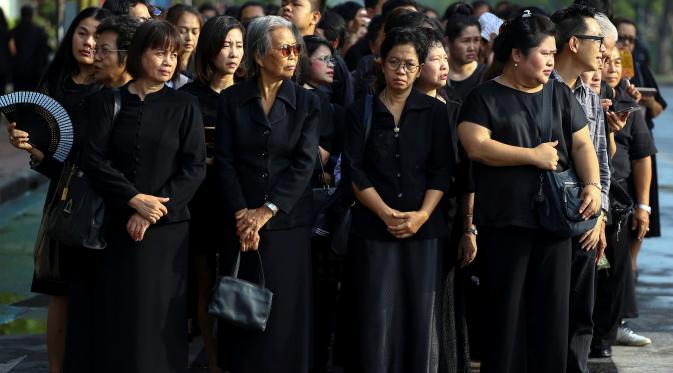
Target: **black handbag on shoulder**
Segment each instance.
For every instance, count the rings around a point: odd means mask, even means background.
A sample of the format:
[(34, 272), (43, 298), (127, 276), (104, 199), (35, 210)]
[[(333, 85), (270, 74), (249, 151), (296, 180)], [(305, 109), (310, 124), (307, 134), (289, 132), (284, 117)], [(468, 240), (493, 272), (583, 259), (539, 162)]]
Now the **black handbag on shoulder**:
[[(541, 228), (550, 233), (560, 237), (574, 237), (582, 234), (594, 228), (597, 222), (598, 215), (588, 220), (584, 220), (579, 211), (582, 201), (581, 196), (583, 185), (579, 180), (571, 162), (569, 168), (564, 172), (544, 171), (540, 172), (540, 185), (535, 200), (539, 221)], [(552, 117), (551, 113), (553, 100), (554, 82), (550, 80), (543, 88), (543, 97), (542, 120), (540, 124), (540, 135), (541, 141), (552, 141)]]
[[(103, 199), (92, 187), (84, 172), (78, 165), (79, 154), (73, 161), (65, 164), (56, 190), (54, 199), (49, 207), (46, 231), (52, 239), (70, 246), (101, 250), (107, 246), (104, 238), (105, 206)], [(114, 90), (113, 124), (121, 108), (121, 98), (119, 90)]]
[(260, 251), (256, 251), (259, 260), (260, 272), (260, 281), (258, 285), (238, 278), (241, 257), (241, 253), (239, 249), (231, 276), (220, 276), (211, 292), (211, 297), (208, 309), (208, 313), (230, 323), (245, 329), (264, 331), (271, 311), (273, 293), (265, 287), (265, 281)]

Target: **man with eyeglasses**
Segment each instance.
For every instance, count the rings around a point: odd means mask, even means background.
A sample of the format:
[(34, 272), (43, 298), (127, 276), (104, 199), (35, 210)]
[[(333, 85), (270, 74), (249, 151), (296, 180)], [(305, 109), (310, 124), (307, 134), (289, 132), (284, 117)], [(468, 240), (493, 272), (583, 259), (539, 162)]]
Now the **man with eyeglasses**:
[(594, 303), (594, 288), (596, 252), (602, 252), (606, 245), (604, 218), (609, 208), (610, 171), (603, 109), (599, 96), (586, 85), (579, 76), (583, 73), (600, 69), (605, 48), (603, 44), (604, 38), (599, 24), (594, 18), (596, 13), (593, 9), (582, 5), (574, 5), (553, 14), (551, 18), (556, 24), (557, 53), (555, 57), (555, 67), (552, 77), (568, 86), (586, 113), (589, 131), (600, 164), (601, 215), (593, 229), (573, 239), (571, 270), (571, 286), (568, 358), (566, 372), (588, 373), (587, 361), (592, 338), (593, 324), (592, 318)]

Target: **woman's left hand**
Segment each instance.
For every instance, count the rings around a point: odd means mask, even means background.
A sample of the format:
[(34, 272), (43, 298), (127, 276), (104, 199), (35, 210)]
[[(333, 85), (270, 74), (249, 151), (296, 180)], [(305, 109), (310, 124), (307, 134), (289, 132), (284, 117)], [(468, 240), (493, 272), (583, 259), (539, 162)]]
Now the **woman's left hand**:
[(137, 242), (142, 241), (145, 233), (151, 224), (150, 221), (141, 216), (139, 213), (134, 213), (129, 220), (126, 227), (129, 234), (132, 239)]
[(465, 232), (462, 236), (459, 243), (458, 252), (458, 258), (457, 258), (460, 263), (460, 267), (463, 268), (470, 265), (475, 258), (477, 254), (477, 246), (476, 237), (473, 233)]
[(601, 206), (601, 193), (600, 189), (593, 185), (587, 184), (583, 189), (581, 195), (582, 200), (582, 204), (580, 207), (579, 212), (585, 220), (588, 220), (597, 214)]
[(271, 218), (273, 215), (271, 211), (265, 206), (260, 207), (255, 209), (247, 210), (241, 217), (237, 219), (237, 231), (240, 239), (246, 239), (257, 233)]
[(402, 219), (402, 223), (395, 226), (388, 226), (388, 231), (397, 238), (401, 239), (413, 236), (428, 219), (429, 217), (425, 211), (411, 211), (409, 212), (394, 213), (394, 217), (398, 219)]

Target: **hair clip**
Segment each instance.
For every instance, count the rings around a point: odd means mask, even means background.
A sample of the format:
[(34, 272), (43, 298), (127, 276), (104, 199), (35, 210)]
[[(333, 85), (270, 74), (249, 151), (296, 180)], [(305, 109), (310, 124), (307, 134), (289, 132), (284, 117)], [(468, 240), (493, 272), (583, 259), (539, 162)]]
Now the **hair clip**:
[(532, 15), (530, 10), (524, 10), (523, 13), (522, 18), (530, 18)]

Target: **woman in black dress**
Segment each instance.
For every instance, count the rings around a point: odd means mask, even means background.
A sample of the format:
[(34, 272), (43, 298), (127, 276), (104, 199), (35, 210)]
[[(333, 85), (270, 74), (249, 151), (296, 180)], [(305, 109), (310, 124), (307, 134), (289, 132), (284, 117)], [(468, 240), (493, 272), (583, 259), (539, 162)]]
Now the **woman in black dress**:
[(371, 129), (365, 143), (364, 122), (365, 100), (358, 100), (347, 113), (348, 130), (345, 157), (349, 162), (354, 194), (359, 202), (353, 212), (350, 251), (354, 255), (355, 327), (356, 336), (352, 344), (355, 358), (349, 372), (438, 372), (442, 361), (440, 309), (444, 268), (442, 263), (448, 230), (444, 214), (437, 207), (443, 195), (451, 187), (452, 145), (446, 107), (439, 101), (412, 88), (427, 54), (426, 41), (421, 34), (410, 28), (395, 28), (388, 33), (381, 47), (383, 85), (372, 101)]
[(188, 5), (180, 4), (176, 4), (167, 10), (166, 20), (174, 25), (180, 33), (183, 43), (183, 47), (179, 55), (180, 69), (179, 71), (182, 75), (176, 84), (175, 89), (179, 88), (187, 82), (196, 78), (194, 54), (197, 47), (202, 26), (202, 20), (198, 11), (194, 8)]
[[(197, 284), (197, 309), (196, 314), (207, 354), (211, 372), (217, 372), (216, 341), (213, 335), (213, 319), (207, 312), (210, 291), (214, 285), (216, 268), (215, 254), (221, 251), (225, 242), (218, 227), (222, 222), (212, 218), (211, 209), (214, 204), (220, 203), (220, 196), (217, 191), (215, 170), (213, 168), (214, 158), (214, 139), (218, 100), (221, 91), (233, 85), (244, 54), (243, 26), (235, 19), (227, 16), (216, 16), (207, 21), (199, 37), (199, 43), (195, 52), (195, 60), (196, 80), (182, 87), (181, 90), (194, 95), (199, 101), (205, 131), (208, 167), (206, 179), (197, 192), (190, 204), (192, 219), (190, 227), (190, 264), (195, 274), (190, 276), (190, 281), (195, 277)], [(190, 295), (190, 304), (193, 299)]]
[[(460, 140), (474, 165), (476, 195), (474, 210), (475, 222), (479, 230), (478, 240), (481, 270), (480, 283), (483, 310), (482, 327), (482, 372), (565, 372), (568, 338), (571, 238), (552, 235), (541, 229), (534, 206), (534, 197), (538, 191), (541, 170), (566, 170), (572, 163), (584, 186), (582, 193), (583, 207), (580, 212), (586, 220), (600, 209), (600, 190), (598, 160), (587, 129), (584, 111), (566, 86), (555, 81), (547, 83), (554, 66), (555, 28), (550, 19), (526, 12), (506, 25), (494, 43), (495, 58), (505, 66), (502, 75), (475, 88), (463, 104), (458, 129)], [(552, 140), (540, 139), (539, 130), (542, 108), (542, 90), (545, 83), (554, 86), (552, 104)]]
[[(85, 99), (101, 88), (92, 77), (96, 43), (94, 38), (97, 26), (110, 13), (97, 8), (87, 8), (80, 12), (72, 22), (54, 58), (41, 81), (39, 90), (60, 102), (72, 118), (74, 128), (75, 140), (68, 160), (73, 160), (80, 150), (82, 143), (86, 141), (87, 127), (80, 117)], [(47, 347), (50, 372), (60, 372), (63, 364), (63, 351), (65, 344), (65, 332), (67, 315), (68, 293), (68, 284), (65, 278), (57, 279), (42, 279), (34, 276), (31, 291), (52, 296), (48, 307), (47, 330)], [(45, 209), (53, 196), (64, 164), (28, 144), (29, 133), (16, 129), (16, 125), (13, 123), (8, 126), (11, 144), (30, 153), (30, 167), (49, 178), (50, 182), (45, 202)], [(69, 262), (74, 248), (65, 246), (52, 242), (53, 245), (60, 245), (58, 250), (59, 260), (63, 269), (70, 267)]]
[(81, 163), (93, 186), (104, 198), (109, 216), (106, 226), (107, 247), (91, 282), (94, 286), (89, 303), (84, 298), (76, 305), (80, 307), (89, 307), (91, 314), (68, 333), (66, 368), (73, 372), (182, 372), (187, 365), (186, 293), (188, 234), (190, 214), (187, 205), (205, 176), (205, 144), (198, 101), (190, 95), (167, 88), (164, 83), (175, 76), (182, 41), (176, 29), (166, 21), (148, 21), (138, 28), (129, 49), (127, 67), (135, 80), (120, 89), (121, 109), (113, 124), (113, 93), (105, 90), (91, 99), (89, 123), (94, 126)]
[[(220, 323), (219, 337), (220, 364), (228, 363), (227, 369), (233, 373), (252, 372), (306, 373), (309, 368), (310, 352), (311, 292), (310, 234), (312, 197), (310, 181), (317, 160), (318, 146), (318, 116), (320, 105), (318, 97), (292, 81), (303, 46), (301, 36), (290, 22), (277, 16), (255, 18), (248, 26), (246, 38), (246, 68), (250, 79), (221, 92), (216, 130), (215, 157), (220, 192), (224, 195), (224, 220), (231, 243), (223, 256), (230, 258), (238, 251), (260, 250), (267, 286), (274, 294), (270, 317), (265, 332), (247, 331)], [(242, 254), (240, 276), (255, 282), (260, 270), (255, 253)], [(232, 267), (228, 265), (220, 267), (225, 271)]]

